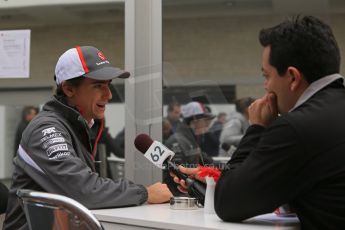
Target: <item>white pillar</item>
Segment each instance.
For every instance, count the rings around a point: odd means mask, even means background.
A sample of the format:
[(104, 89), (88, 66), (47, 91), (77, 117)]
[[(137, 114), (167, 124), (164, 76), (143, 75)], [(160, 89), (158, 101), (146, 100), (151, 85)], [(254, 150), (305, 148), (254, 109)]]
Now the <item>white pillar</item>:
[(145, 185), (161, 180), (162, 176), (162, 171), (156, 168), (137, 151), (134, 145), (134, 141), (136, 136), (141, 133), (146, 133), (156, 140), (162, 140), (162, 4), (161, 0), (125, 0), (125, 69), (131, 72), (131, 77), (125, 83), (126, 116), (125, 127), (125, 155), (126, 159), (125, 168), (125, 172), (126, 178)]

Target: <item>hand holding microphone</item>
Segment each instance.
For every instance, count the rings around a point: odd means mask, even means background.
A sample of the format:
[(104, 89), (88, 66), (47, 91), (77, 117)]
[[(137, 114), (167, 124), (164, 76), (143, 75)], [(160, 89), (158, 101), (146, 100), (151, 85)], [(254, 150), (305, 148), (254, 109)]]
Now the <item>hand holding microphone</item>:
[[(182, 166), (178, 166), (179, 171), (184, 174), (189, 176), (190, 178), (194, 178), (206, 184), (205, 178), (203, 177), (198, 176), (198, 174), (200, 171), (200, 169), (198, 168), (186, 168)], [(172, 176), (175, 183), (178, 184), (179, 184), (178, 189), (182, 192), (187, 193), (187, 187), (186, 182), (182, 179), (181, 179), (172, 172), (171, 171), (170, 176)]]
[(139, 134), (136, 138), (134, 143), (136, 147), (139, 151), (143, 153), (146, 158), (158, 167), (162, 169), (168, 166), (169, 171), (173, 173), (180, 179), (185, 181), (187, 189), (189, 195), (198, 199), (199, 203), (203, 205), (205, 197), (206, 189), (206, 185), (200, 181), (192, 179), (188, 175), (181, 172), (176, 164), (171, 161), (171, 160), (175, 154), (161, 143), (157, 141), (153, 141), (147, 134)]

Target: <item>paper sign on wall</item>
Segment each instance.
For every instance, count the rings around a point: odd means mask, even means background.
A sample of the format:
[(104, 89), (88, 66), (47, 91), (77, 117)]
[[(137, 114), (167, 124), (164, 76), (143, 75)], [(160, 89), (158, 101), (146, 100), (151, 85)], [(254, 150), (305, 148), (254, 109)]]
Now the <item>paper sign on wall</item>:
[(30, 30), (0, 30), (0, 78), (29, 78), (30, 56)]

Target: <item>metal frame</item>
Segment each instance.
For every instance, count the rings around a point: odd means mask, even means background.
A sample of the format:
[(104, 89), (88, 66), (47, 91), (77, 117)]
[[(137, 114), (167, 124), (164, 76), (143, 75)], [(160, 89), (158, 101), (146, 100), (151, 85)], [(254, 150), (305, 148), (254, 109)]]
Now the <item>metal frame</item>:
[[(103, 230), (103, 227), (93, 214), (84, 206), (78, 202), (68, 197), (56, 194), (41, 192), (30, 190), (23, 189), (17, 191), (17, 196), (22, 202), (23, 207), (30, 229), (32, 229), (31, 224), (31, 220), (30, 216), (33, 214), (29, 210), (29, 206), (35, 206), (52, 210), (61, 209), (59, 210), (65, 211), (74, 215), (77, 217), (76, 220), (85, 221), (89, 229), (98, 230)], [(63, 228), (67, 230), (69, 228)], [(77, 227), (72, 229), (78, 229)], [(63, 225), (59, 227), (64, 227)], [(44, 216), (41, 217), (44, 218)]]

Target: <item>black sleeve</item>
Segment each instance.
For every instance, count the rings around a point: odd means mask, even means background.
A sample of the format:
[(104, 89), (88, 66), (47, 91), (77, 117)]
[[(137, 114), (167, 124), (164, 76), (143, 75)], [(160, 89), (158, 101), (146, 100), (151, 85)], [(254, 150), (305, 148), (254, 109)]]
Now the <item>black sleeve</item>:
[(5, 185), (0, 182), (0, 214), (2, 214), (6, 212), (7, 203), (8, 197), (8, 189)]
[(114, 153), (117, 157), (124, 158), (124, 151), (120, 146), (120, 145), (116, 139), (111, 136), (107, 128), (102, 135), (103, 142), (104, 142), (106, 146), (107, 156), (111, 155), (110, 154), (110, 153)]
[(215, 209), (218, 216), (225, 221), (241, 221), (257, 215), (272, 212), (280, 205), (289, 202), (298, 192), (299, 183), (303, 183), (301, 179), (296, 179), (296, 175), (303, 166), (303, 164), (297, 160), (302, 153), (299, 147), (298, 138), (295, 131), (287, 122), (282, 119), (277, 119), (267, 130), (263, 127), (256, 125), (249, 127), (237, 150), (223, 172), (216, 186), (215, 197)]
[(209, 159), (213, 159), (210, 157), (216, 156), (218, 155), (219, 149), (219, 140), (213, 132), (208, 132), (200, 136), (201, 141), (200, 146), (200, 147), (204, 153), (205, 152), (208, 157), (209, 155)]
[(26, 128), (26, 124), (24, 122), (20, 122), (17, 128), (15, 135), (14, 146), (13, 145), (14, 150), (13, 155), (15, 157), (17, 153), (17, 150), (21, 140), (22, 136), (22, 134), (25, 128)]
[(188, 195), (183, 193), (178, 190), (177, 185), (173, 180), (173, 179), (170, 175), (169, 170), (165, 169), (164, 171), (163, 169), (163, 183), (167, 184), (168, 187), (170, 191), (173, 195), (174, 196), (188, 196)]
[[(176, 134), (172, 135), (172, 137), (171, 135), (165, 143), (166, 147), (171, 150), (175, 153), (175, 155), (172, 160), (174, 163), (178, 165), (183, 164), (184, 161), (183, 156), (182, 149), (176, 138)], [(172, 177), (170, 175), (169, 170), (168, 168), (163, 170), (163, 183), (166, 183), (171, 193), (175, 196), (181, 196), (186, 195), (179, 191), (177, 187), (178, 185), (174, 182)]]

